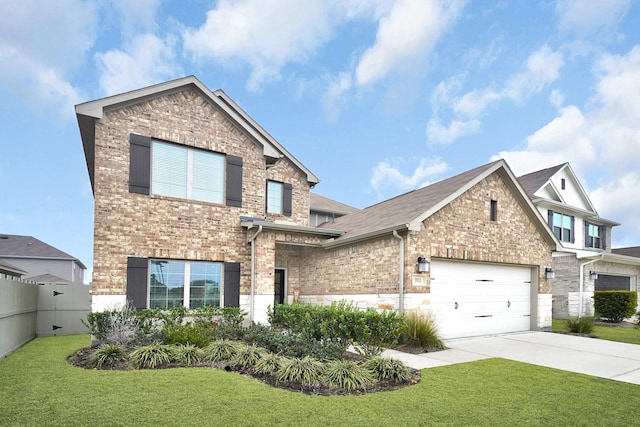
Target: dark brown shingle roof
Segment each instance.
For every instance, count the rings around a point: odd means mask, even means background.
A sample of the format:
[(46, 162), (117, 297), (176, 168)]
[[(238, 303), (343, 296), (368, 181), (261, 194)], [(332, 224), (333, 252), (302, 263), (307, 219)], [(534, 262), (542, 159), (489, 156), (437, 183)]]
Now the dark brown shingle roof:
[(359, 210), (356, 208), (312, 192), (310, 194), (310, 211), (314, 211), (326, 213), (344, 214), (353, 213)]
[(551, 177), (568, 163), (564, 163), (562, 164), (545, 169), (537, 171), (518, 177), (518, 180), (528, 196), (532, 199), (534, 198), (534, 193), (540, 189)]
[(632, 247), (618, 248), (612, 249), (612, 253), (616, 254), (621, 255), (636, 257), (640, 258), (640, 246), (636, 246)]
[(495, 168), (499, 163), (506, 165), (502, 159), (476, 168), (417, 190), (414, 190), (356, 212), (338, 218), (326, 226), (346, 232), (335, 241), (362, 236), (378, 231), (390, 229), (407, 225), (443, 202), (489, 170)]

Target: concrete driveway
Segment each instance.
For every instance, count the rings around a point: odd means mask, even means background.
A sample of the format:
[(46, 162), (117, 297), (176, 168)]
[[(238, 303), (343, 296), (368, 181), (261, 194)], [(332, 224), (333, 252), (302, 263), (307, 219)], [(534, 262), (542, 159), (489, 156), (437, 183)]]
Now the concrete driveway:
[(446, 342), (449, 349), (443, 351), (416, 355), (387, 350), (382, 354), (399, 359), (412, 368), (422, 369), (497, 357), (620, 381), (640, 384), (640, 345), (627, 344), (590, 338), (544, 332), (525, 332), (520, 333), (452, 340)]

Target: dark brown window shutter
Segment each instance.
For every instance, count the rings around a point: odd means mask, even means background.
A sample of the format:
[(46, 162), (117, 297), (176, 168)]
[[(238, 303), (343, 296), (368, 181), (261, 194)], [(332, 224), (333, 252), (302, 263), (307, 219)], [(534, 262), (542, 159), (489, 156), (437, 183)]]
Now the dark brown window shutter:
[(242, 207), (242, 179), (243, 159), (240, 157), (228, 155), (226, 157), (226, 206)]
[(240, 263), (236, 263), (224, 262), (224, 307), (239, 307), (240, 285)]
[(287, 216), (291, 216), (292, 214), (292, 184), (284, 183), (283, 186), (283, 215)]
[(151, 145), (151, 138), (134, 134), (130, 134), (130, 150), (129, 185), (129, 192), (150, 195), (151, 155), (150, 149)]
[(600, 226), (601, 242), (601, 249), (605, 250), (607, 247), (607, 227), (605, 226)]
[(128, 304), (137, 309), (143, 309), (147, 308), (147, 297), (148, 275), (148, 258), (129, 257), (127, 261), (127, 283), (126, 296)]
[(575, 217), (573, 216), (571, 216), (571, 222), (570, 237), (570, 241), (571, 243), (575, 243), (575, 231), (574, 233), (575, 227)]
[(548, 210), (548, 223), (549, 225), (552, 229), (553, 231), (553, 212), (552, 210)]

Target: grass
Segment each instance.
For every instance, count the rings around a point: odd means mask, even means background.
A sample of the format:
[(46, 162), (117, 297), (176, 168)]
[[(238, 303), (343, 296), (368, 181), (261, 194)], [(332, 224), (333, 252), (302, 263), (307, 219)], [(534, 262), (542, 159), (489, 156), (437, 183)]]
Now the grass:
[(636, 425), (638, 412), (629, 409), (629, 402), (640, 401), (640, 386), (499, 359), (493, 359), (424, 370), (421, 383), (395, 391), (354, 396), (314, 396), (277, 389), (232, 372), (200, 368), (124, 371), (86, 370), (69, 365), (65, 358), (76, 349), (89, 345), (88, 335), (37, 338), (0, 362), (0, 426), (72, 426), (77, 425), (114, 426), (267, 425), (378, 426), (413, 425), (577, 425)]
[[(593, 331), (590, 334), (600, 339), (633, 344), (640, 344), (640, 329), (633, 328), (594, 325)], [(569, 331), (566, 320), (554, 319), (552, 325), (552, 332), (558, 332), (565, 333)]]

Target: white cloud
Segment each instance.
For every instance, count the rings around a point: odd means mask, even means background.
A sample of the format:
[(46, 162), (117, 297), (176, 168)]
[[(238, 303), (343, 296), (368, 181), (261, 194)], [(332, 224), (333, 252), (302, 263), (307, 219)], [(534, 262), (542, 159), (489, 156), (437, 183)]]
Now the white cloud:
[(398, 193), (417, 188), (427, 185), (432, 182), (432, 178), (436, 178), (448, 169), (447, 163), (438, 158), (432, 159), (426, 159), (422, 158), (419, 162), (417, 166), (410, 175), (406, 175), (401, 171), (401, 167), (406, 163), (415, 163), (415, 160), (408, 161), (401, 159), (387, 159), (381, 162), (374, 168), (372, 177), (370, 183), (371, 187), (375, 190), (380, 198), (388, 197)]
[[(427, 137), (430, 142), (449, 143), (459, 137), (480, 131), (481, 125), (480, 118), (491, 105), (507, 100), (517, 104), (522, 104), (544, 89), (559, 78), (561, 69), (564, 65), (564, 59), (562, 53), (552, 50), (548, 45), (544, 45), (529, 56), (523, 70), (509, 77), (502, 87), (495, 88), (491, 86), (483, 89), (474, 89), (457, 98), (452, 91), (461, 88), (460, 76), (454, 77), (452, 82), (441, 82), (434, 90), (431, 98), (434, 112), (434, 116), (429, 122), (427, 129)], [(440, 120), (439, 111), (447, 107), (451, 109), (453, 116), (449, 125), (442, 125)]]
[(383, 17), (380, 21), (375, 44), (364, 53), (355, 71), (355, 79), (359, 85), (366, 85), (374, 83), (384, 78), (392, 71), (400, 71), (405, 72), (414, 70), (422, 65), (433, 47), (442, 35), (459, 15), (464, 5), (464, 1), (408, 0), (399, 0), (393, 6), (388, 16)]
[(146, 86), (172, 78), (181, 73), (180, 69), (175, 58), (175, 40), (170, 37), (163, 40), (152, 34), (144, 34), (138, 36), (125, 46), (124, 50), (116, 49), (96, 54), (96, 59), (100, 72), (100, 88), (105, 95), (111, 95)]
[(585, 36), (602, 28), (613, 28), (626, 14), (628, 10), (630, 2), (629, 0), (619, 0), (591, 1), (587, 4), (582, 0), (559, 0), (556, 6), (556, 13), (558, 21), (558, 26), (560, 30), (568, 32), (574, 32), (581, 36)]
[(44, 2), (32, 0), (16, 2), (0, 2), (0, 61), (3, 65), (0, 69), (0, 89), (20, 98), (24, 102), (40, 110), (55, 110), (58, 117), (69, 118), (73, 117), (73, 106), (80, 98), (79, 92), (67, 81), (66, 75), (83, 63), (86, 53), (94, 43), (98, 19), (98, 12), (95, 4), (76, 0), (62, 0), (54, 2)]
[(622, 227), (615, 227), (613, 243), (615, 247), (624, 246), (636, 246), (640, 245), (640, 223), (637, 219), (640, 203), (637, 196), (640, 192), (640, 175), (635, 171), (629, 171), (622, 176), (612, 179), (594, 191), (590, 193), (590, 198), (600, 215), (606, 218), (611, 219), (622, 224)]
[(112, 7), (117, 14), (123, 34), (127, 38), (132, 37), (140, 33), (153, 32), (157, 29), (158, 25), (156, 21), (156, 14), (161, 3), (161, 0), (111, 0)]
[[(330, 39), (336, 17), (339, 22), (342, 18), (334, 15), (331, 9), (332, 2), (325, 2), (321, 0), (305, 1), (273, 0), (222, 0), (217, 3), (217, 7), (208, 12), (206, 21), (199, 29), (188, 29), (183, 33), (185, 47), (197, 60), (213, 59), (227, 65), (248, 65), (252, 70), (247, 84), (248, 90), (258, 91), (263, 83), (280, 79), (280, 69), (290, 62), (301, 62), (308, 58), (316, 49)], [(358, 13), (357, 9), (350, 13)]]
[(343, 72), (330, 81), (328, 87), (321, 100), (326, 117), (330, 121), (335, 121), (339, 115), (340, 111), (346, 102), (345, 97), (345, 93), (351, 88), (352, 84), (351, 74)]

